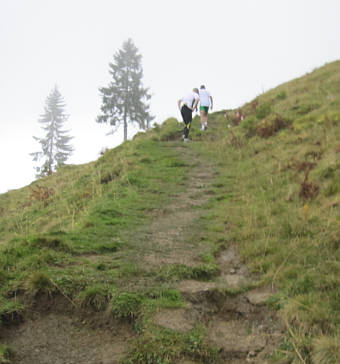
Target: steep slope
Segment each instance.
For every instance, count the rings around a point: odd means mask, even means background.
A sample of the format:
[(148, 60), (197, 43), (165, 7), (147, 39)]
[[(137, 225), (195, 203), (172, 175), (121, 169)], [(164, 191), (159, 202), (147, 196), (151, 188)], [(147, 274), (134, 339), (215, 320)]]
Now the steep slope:
[(105, 154), (96, 162), (81, 166), (66, 166), (50, 177), (38, 181), (23, 189), (0, 195), (0, 228), (2, 245), (0, 259), (0, 312), (2, 323), (0, 330), (0, 362), (41, 363), (119, 363), (262, 363), (271, 362), (338, 363), (340, 354), (339, 312), (340, 178), (340, 62), (335, 62), (260, 96), (240, 109), (215, 113), (210, 116), (208, 131), (200, 132), (195, 117), (192, 133), (193, 143), (184, 146), (180, 141), (180, 126), (174, 118)]

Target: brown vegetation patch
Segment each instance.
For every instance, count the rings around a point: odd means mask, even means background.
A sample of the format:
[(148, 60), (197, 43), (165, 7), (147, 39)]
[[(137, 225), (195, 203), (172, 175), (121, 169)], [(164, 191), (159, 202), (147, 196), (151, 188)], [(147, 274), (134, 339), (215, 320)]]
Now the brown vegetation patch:
[(43, 202), (45, 208), (48, 204), (48, 199), (52, 196), (53, 196), (55, 192), (54, 191), (52, 188), (50, 188), (43, 186), (42, 186), (37, 185), (30, 188), (30, 195), (29, 200), (32, 201), (36, 201)]
[(102, 184), (107, 184), (112, 181), (119, 176), (120, 173), (117, 171), (113, 172), (110, 172), (102, 176), (100, 182)]
[(270, 115), (260, 122), (256, 127), (256, 134), (261, 137), (263, 138), (267, 138), (272, 136), (282, 129), (288, 127), (289, 123), (288, 121), (278, 114), (270, 114)]
[(299, 196), (305, 199), (312, 199), (316, 197), (319, 193), (319, 185), (315, 182), (309, 182), (308, 180), (310, 169), (308, 169), (305, 173), (305, 177), (303, 183), (302, 181), (301, 186)]
[(315, 162), (316, 161), (321, 159), (323, 154), (323, 152), (319, 150), (312, 150), (305, 153), (305, 158), (306, 160), (311, 159)]
[[(177, 131), (163, 135), (161, 136), (160, 140), (163, 141), (173, 141), (180, 140), (183, 134), (183, 131), (181, 130), (179, 130)], [(184, 128), (184, 123), (183, 126)]]
[(297, 162), (295, 163), (295, 167), (298, 172), (309, 171), (314, 168), (315, 168), (316, 164), (317, 163), (313, 162), (304, 161), (302, 162)]
[(236, 126), (240, 124), (240, 122), (244, 120), (245, 118), (245, 116), (242, 110), (240, 109), (239, 109), (235, 111), (230, 117), (232, 124), (232, 125)]
[(232, 147), (239, 148), (243, 148), (241, 147), (245, 144), (244, 143), (240, 136), (235, 135), (235, 134), (230, 128), (229, 130), (231, 137), (229, 143)]

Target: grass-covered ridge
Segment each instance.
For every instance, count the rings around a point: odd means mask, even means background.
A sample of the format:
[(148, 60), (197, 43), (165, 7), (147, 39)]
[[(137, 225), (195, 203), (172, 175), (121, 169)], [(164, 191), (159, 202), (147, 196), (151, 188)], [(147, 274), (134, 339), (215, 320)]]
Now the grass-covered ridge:
[[(220, 350), (207, 344), (204, 323), (186, 332), (164, 329), (154, 324), (153, 315), (160, 310), (181, 309), (187, 305), (175, 285), (184, 279), (215, 281), (221, 272), (216, 260), (225, 247), (236, 246), (253, 273), (261, 277), (260, 285), (271, 287), (275, 293), (267, 304), (278, 311), (285, 324), (286, 336), (278, 349), (270, 358), (273, 362), (336, 363), (340, 361), (340, 121), (340, 61), (327, 65), (309, 74), (280, 86), (256, 98), (240, 108), (246, 120), (240, 121), (235, 110), (220, 111), (209, 116), (209, 129), (205, 132), (199, 131), (199, 120), (195, 118), (191, 135), (194, 142), (183, 147), (179, 140), (181, 127), (175, 119), (171, 119), (113, 150), (108, 150), (95, 162), (79, 166), (66, 166), (53, 175), (37, 181), (25, 188), (0, 195), (0, 314), (3, 325), (20, 317), (31, 303), (43, 297), (62, 297), (77, 310), (108, 311), (118, 319), (132, 322), (136, 335), (123, 359), (123, 363), (178, 363), (184, 357), (199, 363), (219, 363)], [(156, 216), (172, 215), (171, 203), (183, 189), (198, 161), (213, 168), (212, 184), (198, 195), (188, 194), (198, 218), (190, 226), (186, 239), (176, 249), (187, 243), (201, 260), (195, 265), (175, 262), (167, 256), (162, 264), (146, 264), (143, 257), (151, 257), (154, 249), (160, 258), (163, 253), (161, 245), (153, 245), (150, 236)], [(3, 345), (0, 352), (0, 361), (10, 360), (11, 348)], [(194, 206), (203, 196), (208, 196), (205, 204)], [(223, 294), (232, 295), (240, 294), (231, 290)]]
[[(272, 303), (280, 312), (285, 321), (290, 344), (284, 348), (279, 356), (288, 356), (287, 349), (294, 352), (302, 363), (335, 363), (340, 361), (340, 185), (340, 62), (336, 61), (298, 79), (287, 83), (260, 96), (241, 108), (246, 120), (239, 122), (233, 111), (227, 112), (228, 119), (216, 113), (208, 134), (213, 142), (205, 140), (196, 148), (204, 148), (207, 155), (214, 159), (218, 158), (222, 173), (219, 183), (224, 186), (227, 199), (218, 203), (213, 207), (215, 224), (228, 223), (228, 239), (239, 245), (244, 258), (254, 271), (261, 273), (263, 282), (278, 290)], [(227, 131), (226, 126), (233, 123), (239, 125)]]

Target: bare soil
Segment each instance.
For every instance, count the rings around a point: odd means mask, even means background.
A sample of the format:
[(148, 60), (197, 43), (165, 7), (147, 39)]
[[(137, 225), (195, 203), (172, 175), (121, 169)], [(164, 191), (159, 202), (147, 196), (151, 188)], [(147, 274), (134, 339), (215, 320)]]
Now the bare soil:
[(35, 318), (28, 319), (16, 329), (5, 330), (1, 333), (4, 338), (3, 342), (14, 348), (15, 354), (15, 359), (12, 363), (29, 364), (36, 364), (40, 363), (49, 364), (77, 364), (81, 363), (92, 364), (117, 364), (128, 347), (128, 341), (131, 336), (131, 332), (119, 324), (114, 330), (106, 328), (94, 328), (90, 326), (85, 322), (80, 322), (71, 316), (52, 312), (44, 315), (39, 315)]

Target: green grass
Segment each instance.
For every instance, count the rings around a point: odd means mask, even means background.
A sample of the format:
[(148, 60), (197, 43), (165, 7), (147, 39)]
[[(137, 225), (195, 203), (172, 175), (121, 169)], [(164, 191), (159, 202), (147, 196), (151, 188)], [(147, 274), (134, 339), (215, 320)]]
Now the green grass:
[(12, 350), (7, 346), (5, 345), (0, 345), (0, 364), (7, 364), (11, 363)]
[(141, 364), (145, 363), (154, 364), (166, 364), (177, 363), (182, 357), (188, 357), (203, 363), (212, 364), (219, 363), (219, 356), (217, 351), (208, 347), (204, 342), (205, 334), (204, 329), (198, 327), (193, 329), (187, 333), (180, 333), (170, 330), (161, 329), (156, 327), (151, 327), (148, 332), (148, 334), (137, 338), (132, 344), (130, 352), (122, 362), (122, 364)]
[[(130, 234), (138, 228), (148, 224), (152, 218), (151, 212), (167, 203), (189, 170), (180, 158), (171, 150), (158, 141), (152, 140), (152, 136), (140, 135), (135, 141), (126, 143), (120, 147), (107, 152), (97, 161), (88, 165), (73, 167), (65, 167), (50, 177), (35, 182), (36, 185), (44, 185), (51, 189), (56, 185), (54, 195), (49, 198), (48, 203), (41, 201), (32, 201), (30, 194), (31, 186), (2, 195), (0, 201), (1, 210), (9, 211), (1, 222), (2, 236), (8, 236), (8, 243), (3, 243), (1, 249), (0, 292), (5, 298), (12, 290), (24, 289), (35, 295), (43, 291), (51, 293), (57, 288), (48, 286), (47, 282), (54, 282), (61, 291), (75, 298), (84, 290), (83, 304), (93, 304), (86, 291), (93, 282), (100, 284), (107, 281), (114, 286), (142, 272), (134, 260), (135, 249), (139, 249), (139, 241), (134, 241)], [(19, 213), (23, 216), (25, 221), (30, 221), (29, 228), (14, 229), (14, 221)], [(106, 263), (100, 258), (96, 264), (86, 260), (86, 255), (110, 255), (110, 263)], [(120, 173), (115, 172), (112, 180), (102, 183), (102, 176), (107, 174), (111, 170), (117, 171), (119, 165)], [(70, 207), (78, 205), (76, 213)], [(45, 283), (41, 277), (46, 277)]]
[[(211, 115), (209, 133), (222, 136), (213, 142), (207, 140), (195, 145), (199, 153), (203, 152), (220, 165), (220, 176), (217, 183), (221, 190), (233, 190), (225, 200), (211, 202), (210, 210), (216, 226), (221, 225), (226, 220), (228, 224), (226, 239), (239, 245), (243, 257), (254, 272), (261, 272), (263, 284), (271, 285), (281, 293), (281, 299), (276, 305), (287, 326), (287, 340), (291, 343), (285, 351), (287, 357), (300, 356), (307, 363), (337, 363), (340, 359), (340, 346), (336, 339), (339, 335), (340, 313), (339, 299), (340, 295), (340, 200), (339, 175), (340, 106), (340, 62), (338, 61), (301, 78), (280, 86), (257, 98), (258, 110), (252, 110), (250, 102), (243, 107), (246, 120), (230, 132), (226, 127), (226, 122), (221, 115)], [(270, 132), (270, 124), (266, 133), (259, 133), (264, 121), (277, 113), (290, 122), (286, 126), (274, 133)]]
[[(180, 293), (172, 287), (182, 279), (213, 280), (221, 273), (215, 258), (230, 245), (236, 246), (250, 269), (261, 276), (260, 285), (269, 285), (277, 291), (268, 304), (278, 311), (286, 326), (286, 337), (272, 357), (273, 362), (336, 363), (340, 361), (340, 264), (340, 61), (326, 65), (305, 76), (282, 85), (260, 96), (241, 107), (246, 119), (238, 125), (233, 110), (219, 112), (209, 115), (209, 130), (200, 132), (198, 118), (194, 118), (191, 134), (193, 142), (185, 147), (215, 168), (216, 175), (208, 190), (209, 200), (198, 208), (201, 216), (192, 224), (187, 238), (205, 248), (197, 251), (203, 263), (194, 267), (177, 264), (166, 264), (157, 268), (147, 266), (139, 258), (145, 250), (156, 248), (148, 244), (146, 232), (154, 218), (154, 212), (165, 210), (175, 194), (183, 187), (193, 166), (175, 147), (183, 147), (177, 141), (182, 128), (173, 118), (113, 150), (108, 150), (95, 162), (80, 166), (65, 166), (56, 173), (35, 182), (30, 186), (0, 195), (0, 318), (5, 322), (25, 311), (25, 306), (17, 298), (24, 293), (27, 305), (43, 296), (52, 299), (57, 295), (65, 297), (77, 310), (109, 311), (116, 319), (132, 322), (137, 334), (122, 363), (175, 363), (184, 357), (203, 363), (218, 363), (218, 352), (206, 345), (204, 327), (198, 327), (186, 333), (162, 329), (152, 324), (152, 315), (158, 310), (184, 307), (185, 303)], [(0, 353), (0, 361), (5, 362), (8, 348), (2, 347)], [(223, 293), (238, 295), (240, 291)]]

